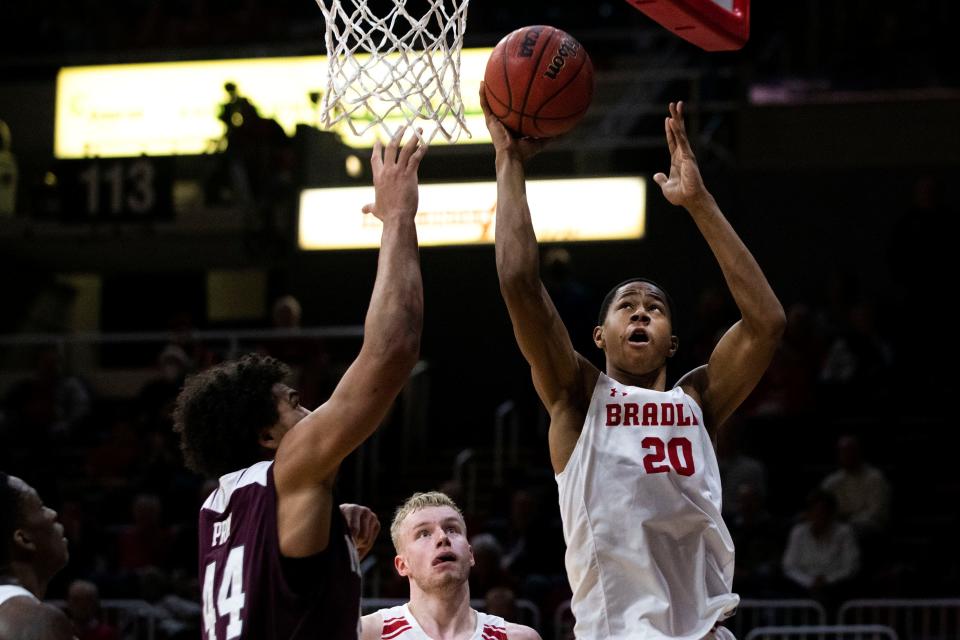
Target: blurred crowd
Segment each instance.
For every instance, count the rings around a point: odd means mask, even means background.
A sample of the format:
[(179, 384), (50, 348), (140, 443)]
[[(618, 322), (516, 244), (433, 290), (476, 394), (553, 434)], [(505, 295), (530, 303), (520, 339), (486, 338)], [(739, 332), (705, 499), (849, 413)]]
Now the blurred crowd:
[[(870, 297), (854, 277), (839, 273), (826, 284), (819, 299), (797, 300), (788, 305), (788, 327), (781, 347), (765, 376), (717, 441), (725, 518), (738, 550), (734, 589), (744, 598), (814, 597), (830, 610), (849, 597), (939, 596), (960, 590), (960, 568), (949, 536), (959, 523), (955, 503), (959, 483), (948, 478), (949, 451), (941, 445), (947, 418), (936, 390), (942, 387), (936, 341), (928, 345), (916, 326), (939, 335), (947, 322), (930, 306), (941, 286), (924, 261), (929, 229), (944, 213), (920, 184), (915, 208), (902, 218), (891, 243), (890, 272), (897, 274), (882, 296)], [(31, 373), (7, 386), (0, 400), (0, 470), (26, 478), (58, 513), (69, 541), (71, 561), (49, 590), (48, 597), (64, 600), (80, 640), (113, 640), (121, 635), (98, 614), (100, 598), (140, 599), (148, 603), (164, 638), (196, 638), (201, 618), (197, 580), (197, 511), (214, 483), (185, 470), (170, 422), (173, 403), (185, 377), (225, 359), (226, 349), (191, 339), (187, 328), (176, 339), (153, 350), (153, 372), (134, 394), (98, 393), (85, 371), (69, 362), (61, 345), (40, 346), (31, 354)], [(475, 482), (451, 475), (452, 459), (422, 454), (416, 476), (404, 478), (383, 455), (381, 477), (394, 478), (369, 505), (387, 525), (397, 504), (413, 491), (444, 490), (464, 508), (476, 562), (470, 577), (471, 595), (485, 600), (489, 611), (526, 622), (515, 601), (524, 599), (537, 605), (546, 632), (554, 612), (570, 595), (564, 571), (564, 547), (554, 481), (547, 458), (543, 415), (531, 390), (519, 390), (521, 463), (508, 465), (499, 484), (482, 468)], [(959, 5), (948, 0), (917, 1), (906, 8), (889, 3), (822, 1), (756, 4), (753, 15), (751, 79), (757, 83), (857, 89), (890, 89), (958, 86), (957, 68), (947, 50)], [(322, 15), (314, 3), (135, 0), (126, 2), (7, 3), (0, 17), (0, 65), (44, 58), (50, 66), (117, 54), (112, 61), (156, 51), (223, 52), (235, 47), (279, 46), (317, 53), (323, 35)], [(231, 84), (220, 114), (225, 126), (222, 164), (210, 182), (208, 199), (262, 211), (289, 185), (275, 178), (293, 173), (290, 144)], [(494, 0), (470, 9), (470, 33), (499, 34), (524, 24), (543, 23), (581, 30), (650, 25), (624, 1), (539, 5)], [(350, 358), (318, 340), (290, 336), (253, 346), (291, 365), (305, 406), (316, 406), (326, 397)], [(588, 354), (597, 293), (576, 278), (569, 252), (545, 251), (543, 276), (579, 350)], [(672, 376), (703, 363), (736, 312), (723, 288), (701, 290), (681, 332), (683, 345)], [(389, 538), (381, 536), (364, 595), (405, 598), (408, 586), (393, 570)], [(8, 131), (0, 129), (0, 217), (12, 214), (17, 177)], [(295, 297), (278, 298), (263, 326), (295, 331), (304, 315)], [(492, 431), (469, 434), (473, 448), (492, 450)], [(442, 432), (444, 411), (434, 411), (428, 430)], [(927, 313), (909, 326), (890, 314)], [(254, 227), (259, 238), (273, 228), (269, 220)], [(437, 391), (458, 381), (438, 379), (431, 381)], [(396, 439), (396, 424), (387, 424), (383, 437)]]
[[(954, 506), (937, 496), (950, 494), (950, 486), (938, 486), (947, 454), (937, 447), (943, 424), (934, 404), (888, 402), (907, 345), (878, 328), (876, 306), (851, 291), (852, 283), (838, 282), (824, 300), (791, 304), (788, 329), (779, 353), (759, 386), (722, 433), (716, 445), (724, 489), (725, 519), (738, 549), (734, 589), (747, 598), (809, 597), (821, 601), (830, 611), (848, 597), (940, 595), (960, 587), (960, 568), (940, 554), (957, 519)], [(71, 561), (49, 590), (49, 597), (65, 599), (76, 624), (93, 629), (84, 638), (115, 638), (99, 628), (92, 599), (133, 597), (151, 604), (166, 638), (192, 637), (200, 621), (196, 560), (198, 507), (215, 484), (184, 469), (171, 426), (171, 408), (185, 376), (226, 357), (216, 347), (185, 338), (160, 348), (154, 374), (133, 397), (98, 397), (79, 371), (70, 371), (58, 346), (38, 348), (33, 372), (7, 388), (0, 413), (0, 469), (27, 478), (59, 513), (70, 543)], [(424, 455), (416, 480), (391, 481), (371, 506), (387, 524), (397, 503), (414, 490), (443, 489), (464, 507), (476, 562), (470, 578), (471, 594), (496, 611), (514, 612), (518, 598), (535, 603), (548, 626), (553, 613), (570, 595), (564, 572), (564, 549), (555, 484), (547, 461), (541, 415), (532, 394), (515, 400), (535, 408), (522, 414), (531, 425), (521, 428), (520, 464), (508, 465), (499, 484), (481, 470), (470, 486), (464, 477), (450, 478), (452, 460)], [(346, 363), (336, 360), (323, 342), (287, 337), (258, 347), (292, 365), (306, 404), (321, 403)], [(712, 289), (704, 290), (685, 330), (688, 362), (700, 362), (731, 321), (731, 302)], [(553, 249), (545, 254), (544, 275), (565, 318), (592, 317), (592, 295), (576, 278), (565, 249)], [(393, 572), (390, 541), (383, 535), (374, 554), (379, 560), (366, 576), (366, 596), (406, 598), (406, 583)], [(275, 301), (269, 327), (287, 329), (299, 328), (302, 311), (296, 299), (287, 295)], [(490, 450), (493, 432), (473, 434), (473, 448)], [(384, 477), (403, 478), (391, 470), (392, 456), (380, 460)], [(675, 365), (674, 377), (687, 368), (686, 362)]]

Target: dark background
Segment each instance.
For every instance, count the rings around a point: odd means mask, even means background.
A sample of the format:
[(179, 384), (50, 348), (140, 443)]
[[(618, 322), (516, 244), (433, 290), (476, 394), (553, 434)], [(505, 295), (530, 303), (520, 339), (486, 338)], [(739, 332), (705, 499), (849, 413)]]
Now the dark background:
[[(742, 448), (768, 468), (767, 508), (786, 531), (803, 509), (805, 497), (834, 466), (834, 444), (845, 432), (859, 435), (868, 461), (881, 469), (892, 485), (892, 517), (881, 552), (869, 558), (851, 595), (956, 595), (960, 573), (949, 535), (957, 523), (957, 482), (950, 472), (952, 282), (947, 270), (953, 218), (960, 207), (960, 88), (949, 48), (958, 10), (953, 2), (762, 2), (753, 7), (751, 40), (741, 51), (707, 54), (665, 32), (622, 2), (604, 2), (565, 7), (543, 2), (476, 2), (471, 5), (467, 46), (490, 46), (515, 27), (541, 22), (565, 29), (586, 43), (604, 90), (593, 108), (631, 108), (610, 78), (661, 67), (699, 74), (699, 83), (663, 82), (634, 97), (639, 115), (609, 135), (593, 117), (530, 164), (531, 177), (653, 173), (668, 167), (661, 116), (669, 100), (688, 100), (695, 143), (706, 183), (761, 266), (802, 336), (790, 335), (771, 372), (736, 417)], [(7, 3), (0, 14), (0, 118), (10, 125), (20, 170), (17, 213), (0, 221), (0, 331), (13, 336), (39, 332), (70, 333), (71, 289), (58, 275), (86, 272), (100, 277), (99, 331), (110, 332), (267, 328), (272, 301), (290, 293), (302, 304), (304, 327), (361, 324), (377, 266), (373, 251), (301, 252), (295, 247), (293, 194), (343, 149), (305, 133), (291, 142), (294, 183), (266, 198), (253, 222), (230, 199), (210, 204), (237, 224), (197, 230), (181, 219), (85, 224), (43, 180), (57, 168), (52, 155), (55, 72), (61, 65), (322, 53), (322, 18), (312, 2), (277, 5), (253, 0), (236, 5), (218, 2)], [(404, 447), (404, 413), (414, 400), (401, 400), (393, 419), (340, 474), (343, 498), (370, 503), (387, 529), (393, 506), (413, 491), (434, 488), (450, 478), (455, 455), (466, 447), (477, 449), (480, 494), (470, 525), (495, 534), (508, 549), (518, 537), (511, 509), (519, 490), (534, 494), (546, 548), (560, 547), (554, 489), (547, 464), (542, 415), (499, 297), (492, 247), (422, 249), (426, 312), (422, 357), (429, 365), (429, 394), (417, 404), (424, 417), (416, 446), (401, 463), (382, 453)], [(29, 379), (36, 348), (3, 345), (5, 400), (0, 468), (25, 475), (54, 506), (75, 505), (89, 539), (50, 595), (61, 597), (69, 577), (93, 577), (108, 597), (142, 597), (142, 566), (127, 568), (109, 547), (130, 526), (129, 503), (143, 492), (162, 496), (165, 524), (187, 550), (195, 500), (202, 483), (178, 466), (174, 442), (140, 394), (105, 390), (99, 370), (150, 369), (162, 343), (98, 349), (92, 363), (66, 357), (66, 371), (88, 386), (92, 407), (62, 434), (48, 425), (24, 439), (10, 394), (19, 379)], [(579, 348), (602, 365), (588, 338), (597, 307), (609, 287), (630, 275), (645, 275), (663, 284), (676, 300), (681, 351), (670, 369), (671, 381), (703, 361), (718, 331), (738, 318), (717, 266), (687, 214), (667, 204), (650, 181), (645, 238), (633, 242), (565, 244), (569, 262), (575, 294), (561, 310)], [(207, 317), (206, 277), (210, 269), (253, 269), (266, 277), (263, 317), (216, 323)], [(493, 179), (492, 147), (433, 148), (422, 164), (421, 180)], [(487, 482), (495, 408), (506, 400), (516, 401), (521, 456), (502, 483)], [(540, 567), (516, 570), (515, 591), (547, 608), (563, 599), (562, 566), (555, 552)], [(359, 346), (356, 339), (320, 343), (318, 401)], [(855, 372), (841, 381), (823, 378), (829, 348), (843, 341), (854, 345)], [(191, 598), (192, 554), (163, 560), (171, 591)], [(172, 160), (174, 179), (209, 180), (219, 159), (207, 156)], [(223, 343), (187, 344), (191, 371), (228, 356)], [(391, 550), (384, 535), (376, 587), (389, 594)], [(119, 437), (151, 443), (117, 453), (110, 447)], [(109, 473), (97, 471), (99, 460), (131, 456)], [(159, 456), (155, 474), (126, 474)], [(530, 574), (549, 574), (549, 587), (530, 586)], [(325, 173), (320, 180), (350, 184), (350, 178)]]

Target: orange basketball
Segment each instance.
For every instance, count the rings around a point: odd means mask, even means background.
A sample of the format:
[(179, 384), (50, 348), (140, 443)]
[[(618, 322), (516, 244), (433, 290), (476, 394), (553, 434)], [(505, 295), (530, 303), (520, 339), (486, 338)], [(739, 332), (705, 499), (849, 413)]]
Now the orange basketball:
[(570, 130), (582, 119), (591, 102), (593, 90), (593, 66), (583, 46), (567, 33), (553, 27), (537, 25), (520, 28), (503, 38), (495, 47), (485, 69), (485, 94), (492, 113), (509, 129), (521, 136), (543, 138), (557, 136)]

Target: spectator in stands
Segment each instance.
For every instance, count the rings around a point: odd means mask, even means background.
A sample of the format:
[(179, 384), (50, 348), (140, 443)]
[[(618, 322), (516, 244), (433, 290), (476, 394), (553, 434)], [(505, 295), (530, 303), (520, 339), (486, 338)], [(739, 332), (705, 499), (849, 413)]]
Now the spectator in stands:
[(837, 512), (840, 518), (851, 525), (860, 538), (875, 536), (885, 530), (889, 519), (890, 497), (890, 489), (887, 479), (879, 469), (865, 463), (858, 437), (845, 435), (837, 442), (837, 455), (838, 469), (823, 480), (821, 488), (834, 496), (837, 506)]
[(118, 415), (112, 416), (106, 435), (101, 442), (88, 451), (85, 464), (87, 472), (90, 477), (109, 484), (118, 485), (127, 482), (136, 469), (142, 455), (143, 444), (132, 420), (118, 411)]
[(60, 345), (46, 345), (38, 351), (33, 373), (13, 387), (8, 394), (6, 404), (11, 429), (27, 442), (41, 441), (48, 437), (65, 438), (72, 434), (80, 423), (90, 413), (91, 399), (86, 386), (76, 377), (66, 372), (63, 354)]
[(735, 515), (740, 503), (738, 497), (741, 486), (748, 486), (757, 494), (761, 502), (765, 499), (767, 491), (766, 468), (761, 461), (746, 454), (741, 450), (740, 445), (745, 424), (735, 415), (728, 420), (727, 427), (719, 432), (716, 449), (721, 479), (724, 518)]
[[(59, 593), (63, 593), (65, 588), (75, 579), (82, 577), (87, 579), (100, 581), (104, 577), (109, 565), (106, 538), (103, 534), (102, 524), (96, 516), (97, 506), (93, 499), (67, 498), (62, 500), (59, 511), (59, 519), (64, 529), (64, 535), (70, 542), (70, 562), (67, 568), (58, 575), (53, 588)], [(88, 487), (90, 483), (82, 483)]]
[(857, 393), (865, 402), (883, 395), (888, 386), (888, 374), (894, 362), (894, 355), (891, 344), (881, 333), (876, 322), (876, 308), (871, 302), (860, 301), (850, 306), (837, 334), (828, 348), (819, 376), (830, 399), (830, 407), (849, 410), (850, 404), (842, 400), (851, 393)]
[(69, 620), (62, 611), (41, 602), (52, 579), (68, 562), (67, 542), (63, 535), (63, 528), (57, 521), (57, 513), (44, 505), (36, 491), (22, 480), (0, 472), (0, 638), (18, 640), (26, 638), (41, 638), (45, 640), (70, 640), (73, 636)]
[(548, 499), (549, 488), (541, 486), (516, 489), (511, 496), (509, 525), (505, 537), (503, 568), (516, 579), (518, 596), (534, 601), (543, 610), (559, 588), (566, 588), (566, 576), (563, 570), (564, 543), (555, 508), (557, 498)]
[(543, 281), (578, 351), (582, 353), (592, 353), (593, 345), (589, 338), (592, 332), (592, 312), (594, 304), (587, 287), (578, 277), (570, 252), (562, 247), (553, 247), (545, 250), (542, 260), (543, 265), (542, 272)]
[(787, 311), (787, 326), (781, 343), (767, 371), (755, 390), (742, 405), (739, 414), (751, 416), (773, 416), (802, 414), (815, 409), (815, 397), (816, 381), (822, 365), (825, 343), (813, 310), (805, 303), (794, 303)]
[(193, 640), (199, 636), (202, 610), (200, 605), (195, 599), (187, 599), (175, 593), (168, 575), (158, 568), (153, 566), (144, 568), (138, 572), (140, 596), (150, 605), (149, 612), (156, 621), (160, 637), (165, 640)]
[(735, 589), (742, 597), (769, 598), (776, 596), (781, 551), (780, 542), (784, 536), (780, 526), (765, 507), (763, 496), (754, 486), (748, 483), (741, 483), (738, 488), (735, 498), (735, 508), (731, 509), (731, 515), (725, 517), (737, 549), (735, 561), (734, 584)]
[(321, 339), (297, 335), (302, 327), (302, 306), (295, 296), (287, 294), (275, 299), (271, 313), (272, 329), (287, 332), (286, 336), (270, 339), (263, 344), (260, 351), (276, 358), (287, 364), (291, 369), (295, 387), (301, 393), (301, 401), (306, 406), (318, 406), (326, 400), (336, 383), (329, 371), (329, 356)]
[(807, 508), (804, 519), (793, 527), (789, 535), (787, 546), (782, 561), (783, 571), (786, 577), (799, 591), (832, 606), (845, 596), (851, 581), (859, 571), (860, 553), (858, 544), (852, 528), (836, 519), (836, 502), (832, 494), (818, 489), (808, 497)]
[(169, 552), (175, 538), (173, 530), (163, 524), (162, 505), (159, 498), (152, 494), (139, 494), (134, 499), (131, 510), (133, 522), (122, 529), (118, 537), (118, 568), (122, 571), (131, 571), (150, 566), (167, 567), (170, 561)]
[(9, 127), (4, 121), (0, 120), (0, 218), (13, 216), (16, 210), (16, 197), (18, 177), (18, 167), (16, 159), (12, 152), (11, 134)]
[(486, 591), (484, 596), (485, 610), (488, 614), (501, 617), (507, 620), (518, 620), (520, 616), (518, 610), (514, 591), (508, 587), (504, 586), (499, 586)]
[(99, 591), (94, 583), (84, 580), (76, 580), (69, 585), (66, 603), (66, 612), (73, 624), (76, 640), (118, 640), (119, 636), (117, 630), (102, 619), (102, 615)]
[(167, 344), (157, 357), (157, 374), (142, 387), (138, 395), (138, 401), (141, 422), (147, 431), (158, 431), (169, 432), (172, 427), (172, 413), (176, 398), (192, 366), (189, 357), (181, 346), (173, 344)]
[(503, 548), (493, 535), (486, 533), (481, 533), (472, 537), (470, 541), (473, 552), (475, 563), (471, 571), (469, 581), (471, 593), (478, 594), (485, 594), (490, 590), (497, 587), (505, 587), (512, 588), (515, 584), (515, 580), (503, 567)]

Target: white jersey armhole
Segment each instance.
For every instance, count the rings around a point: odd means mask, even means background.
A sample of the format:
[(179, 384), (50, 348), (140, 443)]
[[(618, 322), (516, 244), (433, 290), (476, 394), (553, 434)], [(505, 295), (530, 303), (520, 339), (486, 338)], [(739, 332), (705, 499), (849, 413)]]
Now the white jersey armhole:
[(583, 447), (582, 443), (585, 439), (584, 433), (587, 427), (589, 413), (593, 405), (597, 398), (598, 391), (601, 387), (601, 384), (610, 379), (601, 371), (599, 374), (588, 404), (586, 413), (575, 445), (562, 471), (555, 474), (555, 481), (560, 482), (564, 477), (575, 457), (579, 455)]

